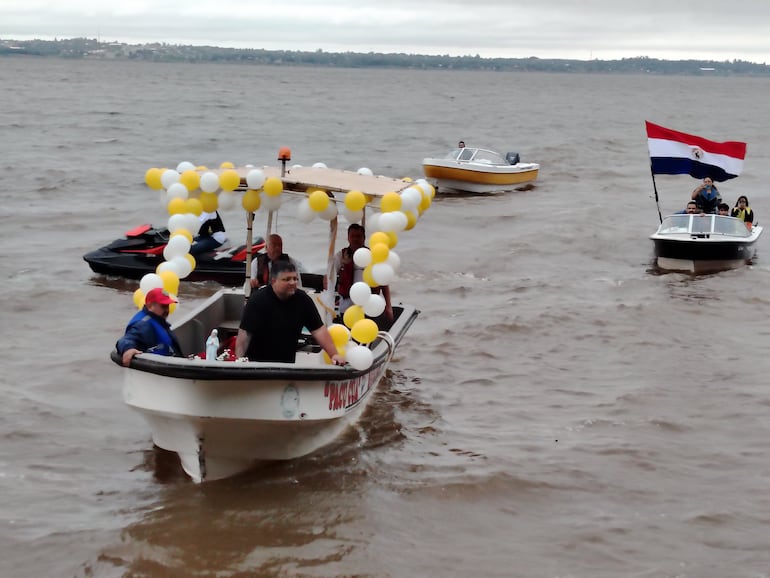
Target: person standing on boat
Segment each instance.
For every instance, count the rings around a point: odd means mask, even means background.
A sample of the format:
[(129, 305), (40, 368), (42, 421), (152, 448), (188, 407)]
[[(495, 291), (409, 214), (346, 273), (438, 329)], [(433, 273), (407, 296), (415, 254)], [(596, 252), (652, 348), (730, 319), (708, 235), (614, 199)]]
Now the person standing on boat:
[[(270, 284), (270, 273), (273, 263), (280, 261), (284, 261), (292, 263), (298, 271), (300, 268), (297, 262), (287, 254), (283, 252), (283, 242), (281, 236), (274, 233), (269, 236), (266, 251), (258, 254), (252, 261), (250, 284), (252, 288), (258, 288)], [(297, 286), (302, 289), (301, 276)]]
[(743, 195), (738, 197), (735, 207), (732, 211), (732, 216), (741, 219), (749, 230), (751, 230), (753, 226), (753, 220), (754, 216), (752, 210), (749, 206), (747, 197)]
[[(363, 281), (363, 268), (354, 263), (353, 256), (356, 250), (365, 247), (365, 229), (361, 224), (353, 223), (348, 228), (347, 234), (349, 246), (338, 252), (335, 256), (334, 266), (337, 273), (337, 292), (340, 296), (339, 311), (340, 317), (353, 303), (350, 297), (350, 289), (355, 282)], [(393, 322), (394, 317), (389, 286), (379, 286), (372, 290), (377, 293), (381, 293), (385, 301), (385, 309), (382, 315), (389, 324)]]
[(190, 249), (190, 254), (196, 257), (201, 254), (215, 249), (221, 246), (226, 240), (226, 234), (224, 224), (217, 210), (213, 212), (202, 212), (199, 218), (201, 225), (197, 235), (195, 236)]
[(713, 179), (707, 176), (703, 179), (703, 183), (696, 188), (691, 194), (691, 198), (696, 201), (697, 205), (704, 213), (715, 214), (717, 211), (717, 205), (723, 201), (717, 188), (713, 183)]
[(338, 353), (328, 329), (324, 324), (312, 299), (303, 290), (298, 290), (299, 274), (296, 267), (290, 262), (279, 260), (274, 262), (270, 272), (270, 285), (251, 294), (244, 309), (235, 345), (236, 357), (247, 357), (251, 361), (282, 362), (291, 363), (295, 361), (298, 340), (302, 334), (303, 327), (308, 329), (315, 340), (323, 349), (335, 365), (345, 365), (345, 359)]
[(463, 148), (466, 146), (464, 141), (462, 140), (461, 139), (458, 143), (458, 148), (462, 149)]
[(140, 353), (146, 352), (169, 356), (182, 357), (182, 351), (177, 339), (167, 321), (171, 304), (178, 302), (161, 288), (155, 288), (147, 292), (143, 308), (133, 316), (127, 325), (125, 333), (116, 343), (117, 352), (122, 355), (122, 362), (127, 368), (134, 356)]
[(695, 201), (692, 200), (687, 203), (686, 208), (677, 212), (676, 214), (696, 214), (701, 212), (697, 205)]

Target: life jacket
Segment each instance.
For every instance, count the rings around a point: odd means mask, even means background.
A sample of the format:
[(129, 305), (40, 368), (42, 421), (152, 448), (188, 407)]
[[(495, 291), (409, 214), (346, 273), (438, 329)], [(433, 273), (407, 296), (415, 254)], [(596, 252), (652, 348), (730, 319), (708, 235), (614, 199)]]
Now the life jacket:
[[(266, 253), (260, 253), (258, 256), (257, 265), (258, 269), (256, 278), (261, 286), (270, 284), (270, 265), (271, 261)], [(290, 262), (291, 260), (287, 253), (282, 253), (275, 261), (283, 261)]]
[(199, 230), (198, 235), (201, 237), (211, 237), (214, 233), (219, 232), (225, 232), (225, 228), (222, 219), (218, 212), (215, 212), (215, 217), (203, 222)]
[(750, 215), (752, 215), (752, 211), (748, 206), (742, 210), (735, 207), (732, 211), (732, 216), (737, 218), (745, 222)]
[(174, 341), (169, 330), (161, 324), (159, 320), (149, 314), (145, 310), (141, 310), (130, 320), (127, 326), (127, 330), (135, 324), (145, 322), (150, 324), (156, 336), (157, 344), (146, 351), (146, 352), (160, 355), (169, 356), (181, 355), (181, 352), (175, 350)]
[[(352, 259), (352, 254), (350, 263), (343, 263), (338, 271), (336, 291), (341, 297), (347, 299), (350, 295), (350, 290), (354, 281), (355, 265)], [(350, 248), (345, 248), (342, 252), (350, 252)]]

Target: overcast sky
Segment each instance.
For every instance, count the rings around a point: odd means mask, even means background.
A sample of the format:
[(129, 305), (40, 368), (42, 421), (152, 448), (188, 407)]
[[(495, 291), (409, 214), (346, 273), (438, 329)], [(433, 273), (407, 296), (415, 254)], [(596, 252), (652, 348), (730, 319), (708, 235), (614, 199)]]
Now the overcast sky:
[(479, 55), (483, 57), (603, 59), (643, 56), (667, 59), (747, 60), (754, 62), (770, 62), (770, 1), (764, 0), (315, 0), (0, 0), (0, 38), (22, 40), (85, 37), (130, 43), (159, 42), (249, 48), (426, 54)]

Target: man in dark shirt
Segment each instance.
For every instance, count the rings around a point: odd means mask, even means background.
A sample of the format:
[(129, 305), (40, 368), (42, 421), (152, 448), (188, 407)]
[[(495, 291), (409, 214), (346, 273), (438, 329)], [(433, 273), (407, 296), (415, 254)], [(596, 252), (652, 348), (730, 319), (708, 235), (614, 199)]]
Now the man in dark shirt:
[(245, 307), (236, 341), (236, 357), (247, 357), (251, 361), (264, 361), (294, 363), (297, 346), (303, 327), (307, 328), (335, 365), (345, 365), (344, 359), (337, 351), (330, 334), (323, 323), (316, 307), (311, 298), (303, 291), (297, 289), (299, 274), (292, 263), (285, 261), (274, 261), (270, 273), (270, 284), (252, 293)]

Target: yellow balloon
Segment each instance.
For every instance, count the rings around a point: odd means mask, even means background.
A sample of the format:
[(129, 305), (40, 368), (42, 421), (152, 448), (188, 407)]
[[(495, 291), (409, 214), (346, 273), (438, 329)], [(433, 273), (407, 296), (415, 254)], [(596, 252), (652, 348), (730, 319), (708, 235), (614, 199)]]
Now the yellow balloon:
[(148, 186), (154, 190), (161, 190), (163, 186), (161, 181), (162, 169), (158, 168), (151, 168), (146, 171), (145, 176), (145, 181)]
[(398, 241), (398, 237), (396, 233), (392, 231), (389, 231), (386, 233), (388, 237), (388, 244), (389, 248), (393, 248), (397, 245)]
[(176, 294), (179, 288), (180, 280), (178, 276), (175, 272), (168, 270), (164, 270), (158, 274), (163, 282), (163, 288), (170, 294)]
[(215, 212), (218, 208), (218, 197), (216, 193), (210, 192), (201, 192), (199, 199), (203, 208), (204, 212)]
[(244, 194), (242, 200), (242, 207), (248, 212), (255, 212), (260, 208), (261, 204), (261, 199), (258, 191), (252, 189), (248, 189)]
[(180, 228), (175, 230), (173, 234), (171, 235), (172, 237), (178, 235), (184, 236), (186, 238), (192, 243), (193, 237), (191, 233), (186, 229), (182, 228)]
[(196, 198), (190, 198), (185, 201), (186, 213), (191, 213), (200, 216), (203, 211), (203, 207), (201, 201)]
[(225, 191), (233, 191), (240, 185), (241, 181), (239, 174), (235, 170), (229, 169), (220, 174), (219, 179), (220, 187)]
[(370, 287), (374, 288), (379, 286), (377, 282), (374, 279), (372, 273), (372, 266), (371, 262), (363, 271), (362, 275), (363, 281), (367, 283)]
[[(331, 359), (326, 352), (327, 351), (322, 351), (322, 355), (325, 363), (330, 365), (332, 364), (332, 360)], [(339, 355), (341, 355), (344, 359), (344, 357), (346, 353), (346, 347), (342, 346), (336, 346), (337, 351)]]
[(379, 330), (376, 322), (371, 319), (364, 319), (357, 321), (351, 329), (351, 336), (358, 342), (362, 344), (367, 344), (373, 341), (377, 336)]
[(189, 253), (186, 253), (183, 257), (187, 259), (191, 266), (191, 271), (195, 269), (196, 265), (196, 261), (194, 256)]
[(389, 212), (396, 211), (400, 210), (402, 202), (401, 196), (395, 192), (387, 192), (383, 197), (381, 201), (380, 207), (382, 212)]
[(268, 177), (265, 181), (263, 185), (263, 189), (266, 195), (271, 196), (278, 196), (282, 193), (283, 189), (283, 183), (280, 178), (276, 177)]
[(380, 263), (386, 261), (388, 257), (390, 251), (388, 245), (384, 243), (378, 243), (371, 247), (371, 255), (373, 263)]
[(194, 170), (187, 170), (182, 172), (180, 176), (179, 182), (185, 185), (190, 192), (194, 191), (199, 188), (200, 182), (200, 175)]
[(405, 216), (406, 214), (407, 220), (407, 224), (405, 228), (405, 230), (409, 230), (413, 229), (417, 222), (417, 216), (411, 211), (404, 211)]
[(345, 325), (349, 328), (353, 327), (355, 323), (365, 318), (365, 313), (362, 307), (358, 305), (352, 305), (344, 312), (343, 317), (343, 321)]
[(138, 309), (142, 309), (144, 305), (145, 301), (145, 296), (141, 289), (137, 288), (133, 294), (133, 302)]
[(170, 200), (167, 205), (167, 210), (170, 215), (178, 214), (186, 212), (186, 204), (185, 200), (178, 197), (175, 197)]
[(173, 314), (175, 311), (177, 307), (178, 303), (171, 303), (169, 306), (169, 314)]
[(308, 201), (311, 208), (312, 209), (317, 212), (321, 212), (325, 210), (329, 205), (329, 198), (325, 192), (321, 190), (316, 190), (308, 196)]
[(369, 240), (369, 246), (372, 247), (379, 243), (384, 243), (389, 246), (389, 238), (387, 233), (380, 231), (376, 231), (370, 235)]
[(365, 195), (360, 191), (355, 190), (351, 190), (345, 195), (344, 202), (345, 206), (351, 211), (355, 211), (362, 210), (365, 206), (367, 201)]
[(422, 199), (419, 205), (418, 209), (419, 209), (421, 213), (428, 209), (431, 205), (432, 200), (429, 194), (426, 193), (422, 195)]
[(350, 333), (348, 329), (343, 325), (335, 323), (329, 326), (328, 330), (333, 341), (338, 350), (342, 347), (347, 344), (350, 338)]
[(230, 169), (234, 168), (234, 164), (232, 162), (228, 161), (225, 161), (220, 164), (220, 168), (223, 169)]

